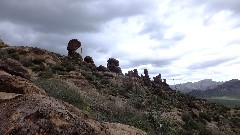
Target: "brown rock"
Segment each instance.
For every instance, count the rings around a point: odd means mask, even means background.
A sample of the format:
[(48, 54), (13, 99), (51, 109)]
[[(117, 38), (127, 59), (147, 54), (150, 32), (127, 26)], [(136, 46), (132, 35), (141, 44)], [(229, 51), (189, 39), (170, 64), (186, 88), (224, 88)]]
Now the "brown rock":
[(61, 102), (53, 98), (44, 95), (32, 94), (26, 94), (19, 97), (10, 100), (4, 103), (0, 103), (0, 109), (1, 107), (0, 116), (0, 135), (6, 134), (10, 135), (23, 134), (21, 135), (28, 134), (38, 134), (57, 135), (61, 134), (66, 135), (74, 135), (72, 134), (81, 135), (85, 134), (94, 135), (103, 135), (108, 134), (104, 125), (96, 121), (91, 119), (85, 114), (80, 111), (74, 107), (64, 102)]
[(81, 48), (81, 42), (76, 39), (71, 39), (73, 40), (70, 40), (68, 44), (67, 49), (70, 53), (76, 52), (76, 51), (80, 46)]
[(117, 73), (122, 73), (122, 71), (120, 67), (119, 66), (119, 61), (113, 58), (109, 58), (108, 62), (107, 60), (108, 64), (107, 62), (107, 68), (111, 71)]
[(27, 69), (19, 62), (15, 60), (11, 59), (6, 59), (8, 60), (0, 60), (0, 70), (2, 70), (11, 74), (14, 75), (22, 77), (26, 79), (30, 79), (31, 78), (29, 73)]
[(94, 62), (92, 58), (93, 57), (87, 56), (84, 58), (84, 61), (90, 64), (94, 64)]
[(46, 94), (44, 90), (41, 89), (35, 85), (34, 85), (27, 80), (18, 76), (16, 76), (10, 75), (10, 74), (3, 71), (0, 71), (0, 92), (10, 93), (23, 94), (31, 93), (42, 94)]
[(106, 72), (111, 71), (109, 69), (104, 66), (100, 65), (100, 66), (96, 68), (98, 72), (99, 71)]

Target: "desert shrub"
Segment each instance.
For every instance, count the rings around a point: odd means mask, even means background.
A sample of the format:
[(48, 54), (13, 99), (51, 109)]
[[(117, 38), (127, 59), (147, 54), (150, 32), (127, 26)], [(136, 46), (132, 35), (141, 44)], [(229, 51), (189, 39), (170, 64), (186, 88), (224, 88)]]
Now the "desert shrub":
[(17, 60), (21, 59), (20, 58), (19, 53), (13, 48), (7, 48), (9, 49), (1, 50), (0, 53), (0, 58), (4, 60), (8, 59), (6, 58), (11, 58)]
[(7, 50), (6, 48), (6, 52), (9, 54), (16, 53), (17, 52), (16, 49), (12, 48), (8, 48)]
[(35, 64), (40, 64), (46, 61), (44, 59), (39, 57), (36, 57), (32, 59), (32, 62)]
[(52, 70), (47, 70), (43, 71), (39, 73), (39, 77), (47, 79), (55, 77), (54, 76), (54, 72), (53, 74)]
[(69, 103), (81, 109), (83, 109), (87, 107), (86, 103), (80, 98), (80, 94), (75, 90), (70, 88), (66, 85), (61, 82), (60, 82), (57, 80), (52, 79), (48, 79), (40, 78), (35, 81), (36, 84), (44, 89), (48, 95), (57, 99), (59, 99)]
[(58, 73), (60, 71), (65, 71), (65, 69), (62, 65), (58, 64), (54, 65), (51, 67), (51, 68), (53, 72), (54, 73)]
[(91, 107), (87, 106), (87, 108), (86, 106), (84, 110), (91, 118), (93, 115), (93, 109), (92, 111)]
[(211, 122), (212, 119), (210, 114), (208, 114), (204, 112), (200, 112), (199, 114), (199, 118), (200, 117), (208, 121), (209, 122)]
[(105, 84), (110, 84), (110, 81), (108, 79), (104, 78), (99, 82), (102, 84), (107, 85)]
[(36, 65), (31, 69), (36, 72), (43, 71), (45, 68), (45, 66), (43, 65)]
[(32, 60), (28, 58), (21, 58), (20, 61), (21, 64), (26, 67), (30, 67), (33, 66)]
[(90, 81), (95, 81), (97, 78), (95, 75), (88, 73), (84, 75), (87, 80)]
[(146, 108), (145, 107), (145, 106), (142, 102), (138, 101), (135, 101), (134, 103), (134, 107), (139, 110), (142, 109)]
[(67, 73), (68, 72), (76, 70), (75, 66), (72, 64), (73, 63), (67, 60), (65, 60), (59, 65), (61, 65), (66, 68)]
[(181, 117), (184, 122), (187, 122), (192, 119), (192, 117), (190, 113), (189, 112), (185, 112), (181, 115), (183, 116)]

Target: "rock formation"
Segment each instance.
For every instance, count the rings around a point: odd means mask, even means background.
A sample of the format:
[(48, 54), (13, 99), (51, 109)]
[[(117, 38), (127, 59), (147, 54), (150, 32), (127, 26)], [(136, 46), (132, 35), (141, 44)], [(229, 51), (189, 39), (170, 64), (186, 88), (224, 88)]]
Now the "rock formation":
[(23, 67), (21, 63), (15, 60), (8, 58), (10, 59), (4, 60), (0, 60), (0, 70), (2, 70), (14, 75), (22, 77), (26, 79), (30, 79), (30, 75), (27, 69), (24, 66)]
[(140, 130), (133, 127), (121, 124), (105, 123), (99, 122), (91, 118), (86, 114), (79, 110), (73, 106), (63, 101), (60, 101), (46, 95), (45, 91), (32, 83), (28, 80), (19, 76), (14, 76), (15, 72), (14, 69), (19, 69), (19, 67), (15, 67), (11, 72), (0, 71), (0, 109), (1, 107), (0, 116), (0, 135), (6, 135), (29, 134), (33, 135), (37, 134), (56, 135), (62, 134), (67, 135), (87, 135), (85, 134), (94, 135), (119, 135), (123, 134), (130, 135), (137, 134), (142, 135), (146, 135), (146, 133)]
[(98, 72), (99, 71), (106, 72), (111, 71), (109, 69), (104, 66), (100, 65), (100, 66), (96, 68)]
[(155, 83), (158, 84), (162, 84), (161, 74), (160, 74), (155, 77), (153, 77)]
[(151, 81), (148, 74), (148, 70), (146, 69), (144, 69), (144, 76), (142, 76), (144, 83), (146, 86), (150, 86), (151, 85)]
[(138, 71), (139, 70), (135, 69), (133, 71), (133, 77), (135, 77), (139, 78), (141, 76), (138, 75)]
[(69, 41), (67, 48), (68, 52), (68, 56), (73, 58), (74, 59), (81, 59), (82, 61), (82, 58), (80, 54), (75, 51), (80, 47), (81, 47), (81, 42), (76, 39), (73, 39)]
[(90, 64), (94, 64), (94, 62), (92, 58), (93, 57), (87, 56), (84, 58), (84, 61)]
[(107, 62), (107, 68), (111, 71), (117, 73), (122, 73), (122, 71), (120, 67), (119, 66), (119, 61), (113, 58), (109, 58), (108, 62), (107, 60), (108, 64)]

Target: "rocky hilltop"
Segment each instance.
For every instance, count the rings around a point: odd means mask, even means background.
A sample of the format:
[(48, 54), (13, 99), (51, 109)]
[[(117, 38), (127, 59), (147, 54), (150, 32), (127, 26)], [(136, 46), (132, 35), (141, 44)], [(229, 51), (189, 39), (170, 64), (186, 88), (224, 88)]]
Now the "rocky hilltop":
[(212, 79), (203, 79), (205, 80), (201, 80), (197, 82), (189, 82), (180, 84), (172, 85), (170, 87), (175, 90), (178, 90), (182, 92), (187, 93), (193, 90), (199, 90), (204, 91), (204, 90), (216, 88), (217, 86), (222, 84), (225, 82), (220, 82), (212, 81)]
[(82, 46), (81, 42), (76, 39), (72, 39), (66, 47), (69, 52), (67, 57), (43, 49), (23, 46), (11, 46), (7, 45), (3, 42), (0, 43), (0, 134), (11, 135), (24, 134), (35, 135), (47, 134), (51, 135), (58, 134), (63, 134), (116, 135), (143, 135), (148, 134), (152, 135), (165, 134), (175, 134), (184, 135), (197, 134), (201, 135), (210, 134), (222, 135), (227, 134), (235, 135), (240, 134), (240, 114), (235, 110), (233, 115), (233, 110), (223, 106), (209, 103), (204, 100), (198, 99), (171, 89), (165, 79), (161, 79), (161, 74), (150, 80), (147, 69), (144, 70), (144, 75), (139, 75), (137, 68), (123, 75), (120, 65), (120, 61), (114, 58), (110, 58), (107, 60), (107, 67), (101, 65), (96, 67), (91, 56), (82, 57), (76, 50)]

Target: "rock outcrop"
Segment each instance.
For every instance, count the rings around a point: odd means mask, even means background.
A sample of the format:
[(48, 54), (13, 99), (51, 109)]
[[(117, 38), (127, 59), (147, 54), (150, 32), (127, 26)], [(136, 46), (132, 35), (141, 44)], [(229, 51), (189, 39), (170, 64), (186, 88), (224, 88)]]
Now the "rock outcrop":
[(8, 58), (10, 59), (4, 60), (0, 60), (0, 70), (6, 71), (7, 72), (13, 75), (19, 76), (25, 78), (25, 79), (29, 79), (31, 78), (29, 73), (27, 69), (23, 66), (22, 65), (21, 63), (15, 60)]
[[(91, 118), (86, 114), (80, 110), (69, 104), (63, 101), (58, 100), (48, 96), (47, 95), (44, 90), (32, 83), (22, 74), (26, 72), (21, 64), (11, 60), (1, 61), (1, 64), (5, 66), (4, 64), (9, 65), (8, 69), (0, 70), (0, 135), (15, 135), (19, 134), (23, 135), (28, 134), (34, 135), (38, 134), (53, 135), (60, 135), (58, 134), (68, 135), (120, 135), (123, 133), (127, 135), (133, 135), (137, 134), (141, 135), (145, 135), (146, 133), (140, 130), (133, 127), (121, 124), (113, 123), (103, 123), (95, 120)], [(21, 74), (16, 75), (18, 70)]]
[(108, 68), (102, 65), (101, 65), (95, 69), (97, 69), (97, 71), (108, 72), (110, 71)]
[(144, 83), (146, 86), (150, 86), (151, 85), (151, 81), (149, 76), (148, 71), (147, 69), (144, 69), (144, 76), (142, 76), (142, 78), (144, 82)]
[(122, 71), (120, 67), (119, 66), (119, 61), (113, 58), (109, 58), (108, 62), (107, 60), (108, 64), (107, 62), (107, 68), (111, 71), (117, 73), (122, 73)]
[(94, 64), (94, 62), (92, 58), (93, 57), (87, 56), (84, 58), (84, 61), (90, 64)]
[(73, 39), (69, 41), (67, 48), (68, 52), (68, 56), (73, 58), (74, 59), (81, 59), (82, 61), (82, 58), (80, 54), (76, 52), (79, 47), (81, 47), (81, 42), (76, 39)]

